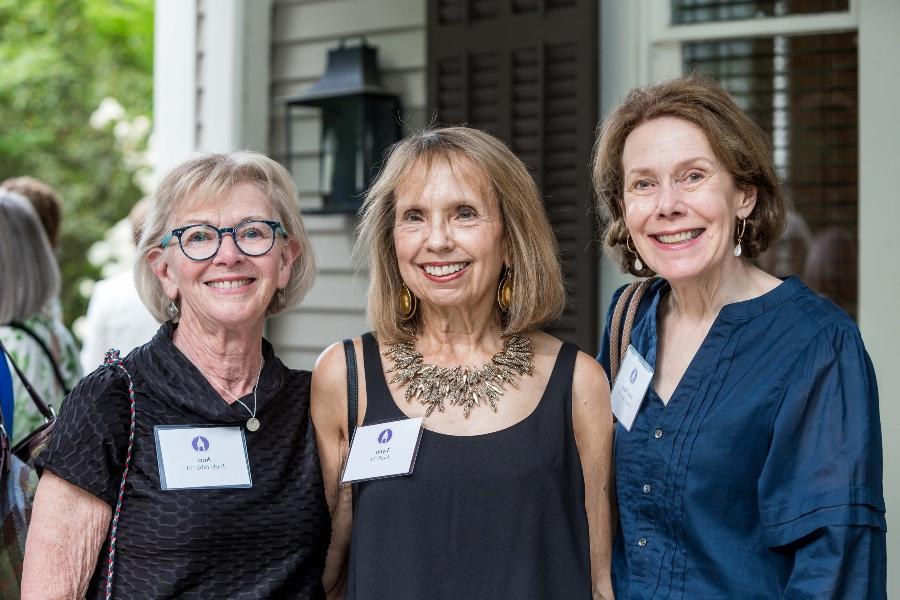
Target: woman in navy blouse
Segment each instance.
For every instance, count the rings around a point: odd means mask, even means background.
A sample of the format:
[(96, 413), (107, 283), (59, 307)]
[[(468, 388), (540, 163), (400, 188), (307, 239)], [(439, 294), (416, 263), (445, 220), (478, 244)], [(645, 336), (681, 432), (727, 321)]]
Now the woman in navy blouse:
[[(764, 135), (716, 83), (693, 76), (633, 91), (603, 123), (593, 164), (595, 186), (607, 227), (604, 241), (623, 269), (638, 277), (657, 276), (638, 305), (630, 343), (644, 361), (630, 362), (624, 382), (640, 404), (634, 417), (619, 408), (615, 450), (620, 527), (614, 547), (613, 574), (617, 600), (653, 598), (886, 598), (886, 563), (881, 434), (875, 374), (855, 323), (831, 302), (816, 295), (797, 278), (776, 279), (751, 261), (778, 237), (784, 223), (785, 201)], [(609, 322), (599, 359), (609, 372)], [(639, 387), (638, 370), (645, 370), (650, 385)]]

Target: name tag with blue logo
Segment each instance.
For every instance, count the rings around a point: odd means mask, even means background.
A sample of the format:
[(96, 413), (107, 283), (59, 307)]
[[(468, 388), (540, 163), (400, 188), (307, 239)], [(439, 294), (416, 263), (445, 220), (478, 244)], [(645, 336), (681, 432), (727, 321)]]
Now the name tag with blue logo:
[(632, 345), (629, 345), (619, 370), (611, 392), (612, 410), (617, 420), (629, 431), (643, 402), (648, 388), (652, 379), (654, 371)]
[(421, 437), (423, 418), (411, 418), (357, 427), (351, 442), (350, 453), (341, 479), (343, 483), (412, 474), (419, 444)]
[(154, 430), (161, 490), (226, 488), (251, 488), (252, 484), (245, 436), (243, 427), (154, 426)]

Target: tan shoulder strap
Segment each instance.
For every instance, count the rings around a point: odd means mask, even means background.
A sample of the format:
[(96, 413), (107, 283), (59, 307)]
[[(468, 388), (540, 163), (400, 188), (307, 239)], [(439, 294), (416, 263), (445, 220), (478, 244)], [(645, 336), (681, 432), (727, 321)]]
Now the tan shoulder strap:
[(645, 292), (657, 278), (653, 277), (645, 280), (633, 282), (624, 290), (616, 304), (610, 326), (610, 367), (611, 385), (614, 383), (621, 363), (627, 350), (631, 337), (631, 332), (638, 307)]

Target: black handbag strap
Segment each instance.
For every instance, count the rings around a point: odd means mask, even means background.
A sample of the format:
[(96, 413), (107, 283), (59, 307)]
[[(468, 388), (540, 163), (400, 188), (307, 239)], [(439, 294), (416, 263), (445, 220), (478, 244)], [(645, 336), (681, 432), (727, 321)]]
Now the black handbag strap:
[(0, 349), (4, 355), (8, 357), (10, 363), (13, 367), (38, 410), (45, 419), (49, 421), (55, 418), (54, 412), (51, 406), (44, 402), (39, 393), (33, 387), (22, 371), (20, 369), (11, 355), (0, 340)]
[(358, 411), (358, 381), (356, 355), (354, 345), (352, 339), (344, 339), (343, 343), (345, 354), (347, 370), (348, 408), (348, 440), (352, 440), (353, 434), (357, 425)]
[[(352, 440), (357, 425), (358, 413), (358, 374), (355, 348), (352, 339), (344, 339), (343, 344), (345, 355), (347, 370), (347, 386), (348, 394), (347, 398), (348, 408), (348, 448)], [(355, 484), (351, 484), (352, 509), (355, 514), (357, 488)]]
[(24, 332), (32, 338), (41, 348), (50, 362), (56, 379), (64, 393), (64, 395), (68, 395), (72, 391), (67, 386), (64, 378), (54, 357), (46, 343), (30, 328), (20, 321), (10, 321), (9, 326)]

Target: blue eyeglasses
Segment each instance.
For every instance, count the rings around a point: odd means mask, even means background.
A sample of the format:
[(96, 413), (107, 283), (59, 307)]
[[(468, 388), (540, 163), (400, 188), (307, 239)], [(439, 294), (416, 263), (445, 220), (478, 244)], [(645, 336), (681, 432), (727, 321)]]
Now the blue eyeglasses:
[(269, 252), (274, 245), (276, 234), (286, 239), (288, 234), (279, 221), (249, 220), (232, 227), (218, 228), (208, 224), (194, 224), (174, 229), (163, 238), (160, 247), (166, 248), (173, 237), (177, 237), (181, 249), (185, 256), (194, 261), (208, 260), (217, 254), (225, 234), (231, 234), (235, 244), (239, 251), (248, 256), (261, 256)]

